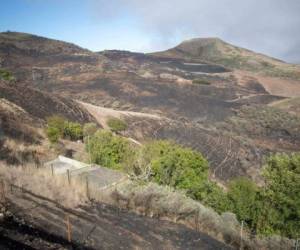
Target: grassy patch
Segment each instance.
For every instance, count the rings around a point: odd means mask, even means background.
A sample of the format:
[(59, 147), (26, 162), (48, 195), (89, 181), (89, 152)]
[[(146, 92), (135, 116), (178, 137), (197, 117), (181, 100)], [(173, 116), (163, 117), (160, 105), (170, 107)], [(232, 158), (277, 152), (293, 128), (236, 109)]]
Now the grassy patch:
[(8, 81), (14, 81), (15, 79), (15, 78), (12, 73), (7, 70), (3, 69), (0, 68), (0, 79)]
[(203, 85), (211, 85), (211, 82), (207, 81), (209, 80), (201, 79), (195, 79), (191, 82), (194, 84)]

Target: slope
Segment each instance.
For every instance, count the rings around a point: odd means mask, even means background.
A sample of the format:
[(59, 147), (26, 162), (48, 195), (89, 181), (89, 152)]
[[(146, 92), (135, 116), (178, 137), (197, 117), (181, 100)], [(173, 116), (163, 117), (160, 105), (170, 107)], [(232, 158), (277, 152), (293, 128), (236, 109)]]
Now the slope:
[(262, 73), (270, 76), (279, 77), (283, 77), (295, 79), (300, 79), (300, 67), (297, 65), (292, 65), (271, 57), (229, 44), (217, 38), (197, 38), (189, 40), (183, 42), (174, 48), (162, 52), (154, 53), (152, 54), (156, 56), (162, 56), (178, 58), (195, 59), (197, 60), (220, 64), (231, 69), (238, 69)]

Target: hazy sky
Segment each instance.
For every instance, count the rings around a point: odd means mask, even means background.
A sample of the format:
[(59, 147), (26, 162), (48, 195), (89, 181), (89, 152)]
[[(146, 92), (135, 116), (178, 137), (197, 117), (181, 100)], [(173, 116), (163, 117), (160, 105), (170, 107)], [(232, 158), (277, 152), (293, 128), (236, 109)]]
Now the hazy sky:
[(195, 37), (219, 37), (228, 42), (292, 62), (300, 62), (300, 0), (7, 0), (6, 0), (1, 0), (0, 31), (9, 30), (27, 32), (75, 43), (83, 47), (97, 51), (107, 49), (121, 49), (145, 52), (161, 50), (175, 46), (183, 40)]

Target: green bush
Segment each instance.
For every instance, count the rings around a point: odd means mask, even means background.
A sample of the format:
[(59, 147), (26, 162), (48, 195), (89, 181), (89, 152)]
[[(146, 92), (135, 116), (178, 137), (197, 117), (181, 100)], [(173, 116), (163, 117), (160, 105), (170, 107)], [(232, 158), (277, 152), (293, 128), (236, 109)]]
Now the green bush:
[(86, 145), (86, 149), (90, 152), (92, 161), (93, 162), (102, 166), (114, 169), (124, 169), (125, 167), (124, 165), (130, 155), (131, 148), (129, 142), (125, 139), (121, 137), (113, 135), (110, 131), (98, 130), (90, 139)]
[(182, 147), (170, 141), (154, 141), (146, 144), (144, 148), (146, 163), (149, 162), (152, 172), (151, 179), (160, 184), (172, 186), (177, 189), (185, 190), (190, 197), (200, 200), (204, 198), (207, 190), (208, 182), (208, 162), (201, 154), (187, 148)]
[(300, 153), (296, 153), (291, 155), (283, 154), (278, 154), (274, 155), (269, 158), (265, 167), (264, 174), (266, 185), (265, 195), (268, 201), (276, 212), (275, 217), (271, 222), (271, 224), (275, 232), (281, 232), (282, 235), (289, 237), (296, 238), (300, 236)]
[(299, 237), (300, 225), (300, 153), (291, 155), (281, 154), (277, 154), (269, 158), (264, 169), (263, 176), (265, 179), (265, 185), (260, 187), (250, 180), (246, 178), (239, 178), (230, 182), (228, 186), (228, 191), (225, 192), (208, 178), (208, 162), (201, 154), (192, 150), (178, 145), (173, 142), (167, 141), (155, 141), (147, 143), (140, 148), (134, 150), (127, 140), (119, 136), (113, 135), (110, 131), (98, 130), (87, 143), (86, 148), (90, 151), (93, 162), (110, 168), (130, 171), (136, 175), (147, 175), (144, 180), (153, 181), (159, 184), (173, 187), (176, 189), (184, 190), (189, 197), (198, 200), (214, 209), (220, 213), (228, 211), (234, 212), (240, 221), (244, 221), (251, 231), (256, 233), (265, 235), (278, 234), (288, 237), (295, 238)]
[(259, 187), (252, 181), (242, 178), (232, 181), (229, 185), (229, 189), (227, 195), (227, 204), (224, 208), (235, 213), (240, 221), (244, 221), (252, 231), (260, 234), (267, 235), (278, 234), (286, 237), (293, 238), (299, 237), (300, 225), (300, 153), (290, 155), (284, 154), (277, 154), (268, 158), (263, 174), (266, 183), (264, 187)]
[(80, 123), (72, 122), (65, 122), (64, 127), (64, 138), (67, 138), (71, 140), (81, 140), (83, 137), (83, 131), (82, 127)]
[(46, 132), (47, 136), (51, 143), (55, 143), (58, 142), (59, 138), (63, 137), (64, 132), (65, 120), (63, 117), (56, 115), (52, 116), (47, 118), (47, 125)]
[(255, 208), (258, 196), (257, 197), (258, 192), (258, 188), (255, 183), (250, 180), (246, 178), (239, 178), (229, 183), (229, 189), (227, 194), (228, 200), (228, 209), (236, 214), (238, 219), (241, 221), (245, 221), (250, 227), (253, 223)]
[(83, 130), (81, 124), (73, 122), (68, 121), (64, 118), (60, 116), (56, 115), (54, 115), (48, 118), (47, 119), (47, 126), (46, 133), (48, 137), (51, 142), (56, 142), (61, 138), (66, 138), (72, 140), (79, 140), (83, 138)]
[(59, 139), (61, 135), (60, 130), (54, 127), (47, 127), (46, 132), (47, 136), (51, 143), (55, 143), (58, 142)]
[(109, 118), (107, 122), (107, 124), (112, 132), (118, 133), (123, 131), (127, 129), (127, 125), (123, 120), (116, 118)]

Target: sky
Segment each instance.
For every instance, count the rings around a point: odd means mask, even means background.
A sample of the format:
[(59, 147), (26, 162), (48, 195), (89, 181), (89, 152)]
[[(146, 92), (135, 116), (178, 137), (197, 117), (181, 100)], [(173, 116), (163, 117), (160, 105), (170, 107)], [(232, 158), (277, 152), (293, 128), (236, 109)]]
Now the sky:
[(300, 63), (300, 0), (150, 0), (19, 0), (1, 0), (0, 31), (14, 31), (25, 32), (74, 43), (82, 47), (95, 51), (99, 51), (107, 49), (117, 49), (141, 52), (148, 52), (164, 50), (175, 46), (184, 40), (199, 37), (218, 37), (230, 43), (294, 63)]

